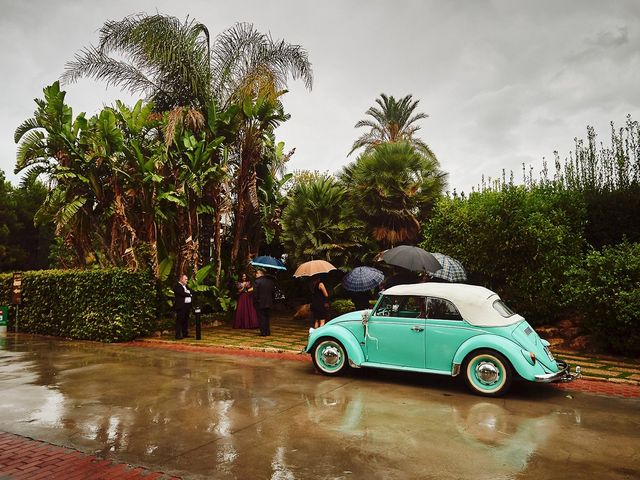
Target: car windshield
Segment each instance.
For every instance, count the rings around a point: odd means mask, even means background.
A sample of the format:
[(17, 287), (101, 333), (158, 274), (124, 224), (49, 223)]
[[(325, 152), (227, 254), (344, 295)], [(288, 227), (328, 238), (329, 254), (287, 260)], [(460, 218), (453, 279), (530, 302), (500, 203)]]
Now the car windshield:
[(506, 318), (507, 318), (515, 314), (502, 300), (497, 300), (493, 302), (493, 308), (502, 316)]
[(426, 307), (425, 298), (420, 296), (404, 296), (384, 295), (380, 301), (375, 311), (374, 315), (379, 316), (387, 316), (411, 318), (424, 318), (426, 315)]

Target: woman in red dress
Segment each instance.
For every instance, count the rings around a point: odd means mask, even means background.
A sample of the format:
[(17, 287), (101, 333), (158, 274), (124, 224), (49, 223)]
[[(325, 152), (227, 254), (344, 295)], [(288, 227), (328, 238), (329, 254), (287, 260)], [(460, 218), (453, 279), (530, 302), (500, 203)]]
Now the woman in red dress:
[(253, 303), (253, 288), (245, 272), (243, 273), (239, 282), (237, 283), (238, 295), (237, 307), (234, 318), (233, 328), (246, 329), (253, 329), (258, 328), (258, 322), (257, 315)]

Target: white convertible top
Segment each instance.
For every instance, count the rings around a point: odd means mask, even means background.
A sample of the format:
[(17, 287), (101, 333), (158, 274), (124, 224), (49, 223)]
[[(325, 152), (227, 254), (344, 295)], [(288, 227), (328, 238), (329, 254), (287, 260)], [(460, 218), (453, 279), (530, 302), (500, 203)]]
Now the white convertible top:
[(383, 295), (414, 296), (425, 296), (440, 298), (451, 301), (456, 307), (464, 319), (471, 325), (491, 327), (506, 326), (514, 324), (525, 319), (517, 313), (507, 317), (502, 316), (499, 311), (494, 308), (493, 303), (500, 299), (497, 294), (483, 287), (474, 285), (427, 282), (423, 283), (404, 285), (398, 285), (387, 289), (382, 292)]

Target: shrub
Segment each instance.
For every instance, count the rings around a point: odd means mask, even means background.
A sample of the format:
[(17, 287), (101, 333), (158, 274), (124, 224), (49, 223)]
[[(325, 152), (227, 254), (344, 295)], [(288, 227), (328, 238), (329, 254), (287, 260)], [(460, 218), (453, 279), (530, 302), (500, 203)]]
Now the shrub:
[(618, 353), (629, 355), (640, 355), (640, 243), (630, 243), (626, 241), (616, 246), (604, 247), (602, 251), (594, 251), (588, 254), (582, 263), (567, 271), (567, 282), (562, 291), (566, 298), (566, 302), (578, 311), (584, 316), (584, 327), (603, 345)]
[[(149, 334), (155, 327), (157, 307), (157, 291), (155, 279), (150, 273), (135, 272), (119, 269), (96, 270), (54, 270), (25, 272), (23, 276), (22, 297), (19, 318), (19, 330), (25, 332), (107, 342), (129, 341), (141, 335)], [(2, 276), (0, 278), (0, 303), (10, 302), (9, 289), (12, 275)]]
[(469, 283), (479, 284), (498, 292), (511, 306), (534, 324), (547, 323), (561, 317), (561, 297), (559, 293), (565, 271), (577, 262), (584, 248), (583, 231), (585, 220), (584, 202), (582, 196), (574, 192), (544, 188), (527, 190), (523, 187), (506, 186), (500, 191), (486, 191), (471, 194), (468, 199), (456, 198), (443, 198), (437, 205), (430, 220), (424, 227), (425, 241), (420, 245), (428, 251), (437, 251), (451, 256), (461, 261), (469, 273)]
[(350, 312), (355, 311), (355, 305), (351, 300), (347, 299), (341, 299), (331, 302), (331, 308), (337, 317), (338, 316)]

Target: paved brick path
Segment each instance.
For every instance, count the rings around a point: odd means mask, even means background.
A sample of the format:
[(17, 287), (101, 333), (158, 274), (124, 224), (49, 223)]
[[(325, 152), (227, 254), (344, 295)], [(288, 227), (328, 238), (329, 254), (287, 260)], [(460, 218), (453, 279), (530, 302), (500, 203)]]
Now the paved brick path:
[(40, 479), (53, 480), (135, 480), (139, 479), (152, 480), (160, 480), (179, 479), (160, 472), (151, 472), (145, 469), (124, 464), (118, 464), (70, 449), (55, 446), (42, 442), (8, 433), (0, 432), (0, 480), (21, 479), (36, 480)]

